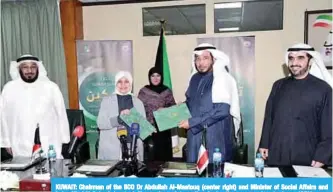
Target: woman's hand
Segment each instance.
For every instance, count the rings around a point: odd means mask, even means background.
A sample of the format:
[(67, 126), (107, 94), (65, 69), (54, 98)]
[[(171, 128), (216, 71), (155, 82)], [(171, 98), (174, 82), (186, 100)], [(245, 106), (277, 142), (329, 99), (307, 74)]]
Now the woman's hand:
[(124, 109), (126, 110), (122, 110), (120, 113), (120, 115), (126, 115), (130, 114), (130, 110), (129, 109)]

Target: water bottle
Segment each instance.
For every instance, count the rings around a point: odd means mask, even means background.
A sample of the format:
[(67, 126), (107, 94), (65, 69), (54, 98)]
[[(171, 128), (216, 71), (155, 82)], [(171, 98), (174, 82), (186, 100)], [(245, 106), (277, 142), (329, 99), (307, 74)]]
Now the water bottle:
[(56, 173), (56, 166), (55, 168), (56, 162), (56, 152), (53, 145), (49, 145), (48, 153), (48, 157), (49, 169), (51, 177), (54, 176), (58, 175)]
[(264, 161), (260, 153), (257, 153), (257, 155), (255, 161), (255, 176), (260, 178), (263, 177), (264, 165)]
[(221, 168), (222, 162), (222, 155), (220, 151), (219, 152), (219, 148), (215, 148), (215, 152), (213, 154), (213, 177), (222, 177), (222, 166)]

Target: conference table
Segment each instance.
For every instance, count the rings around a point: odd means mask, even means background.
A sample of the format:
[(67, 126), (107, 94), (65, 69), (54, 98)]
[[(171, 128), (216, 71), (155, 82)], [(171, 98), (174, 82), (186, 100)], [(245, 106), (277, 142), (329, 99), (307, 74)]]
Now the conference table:
[[(42, 191), (46, 191), (50, 190), (50, 181), (42, 181), (33, 179), (33, 175), (35, 172), (35, 167), (32, 167), (24, 171), (14, 171), (18, 176), (20, 180), (20, 191), (28, 190), (32, 191), (37, 190)], [(65, 159), (63, 160), (57, 160), (55, 164), (56, 173), (56, 177), (71, 177), (75, 171), (78, 166), (73, 165), (70, 160)], [(165, 162), (147, 162), (145, 168), (138, 173), (137, 177), (157, 177), (162, 166)], [(284, 177), (298, 177), (291, 171), (290, 167), (278, 167)], [(119, 169), (115, 169), (109, 173), (106, 177), (118, 177), (124, 175)], [(332, 169), (330, 168), (324, 170), (332, 177)], [(209, 172), (208, 175), (211, 176), (212, 165), (210, 163), (208, 167)], [(48, 163), (45, 164), (46, 169), (48, 169)], [(252, 165), (244, 165), (250, 167)], [(202, 175), (205, 177), (205, 174)]]

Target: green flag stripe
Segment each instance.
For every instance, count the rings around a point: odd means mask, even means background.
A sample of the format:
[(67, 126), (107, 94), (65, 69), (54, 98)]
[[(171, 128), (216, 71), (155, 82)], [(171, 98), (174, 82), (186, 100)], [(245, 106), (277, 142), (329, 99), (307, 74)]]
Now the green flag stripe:
[(162, 58), (163, 56), (163, 74), (164, 80), (163, 84), (168, 87), (172, 90), (172, 88), (171, 77), (169, 64), (167, 51), (165, 38), (163, 33), (163, 42), (162, 40), (163, 45), (162, 46), (163, 54)]
[(321, 15), (317, 17), (317, 20), (327, 20), (332, 21), (332, 15)]

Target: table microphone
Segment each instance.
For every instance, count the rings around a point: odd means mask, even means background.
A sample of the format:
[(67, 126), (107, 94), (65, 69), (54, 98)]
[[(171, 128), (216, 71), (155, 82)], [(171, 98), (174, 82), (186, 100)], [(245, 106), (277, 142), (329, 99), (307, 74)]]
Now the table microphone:
[(71, 139), (68, 151), (68, 155), (69, 153), (70, 157), (75, 149), (76, 144), (77, 145), (79, 139), (83, 136), (84, 132), (84, 130), (83, 126), (76, 126), (72, 134), (72, 139)]
[(126, 127), (124, 126), (121, 126), (117, 127), (117, 136), (120, 141), (122, 150), (122, 159), (124, 160), (128, 158), (128, 152), (127, 141), (127, 137), (128, 133)]

